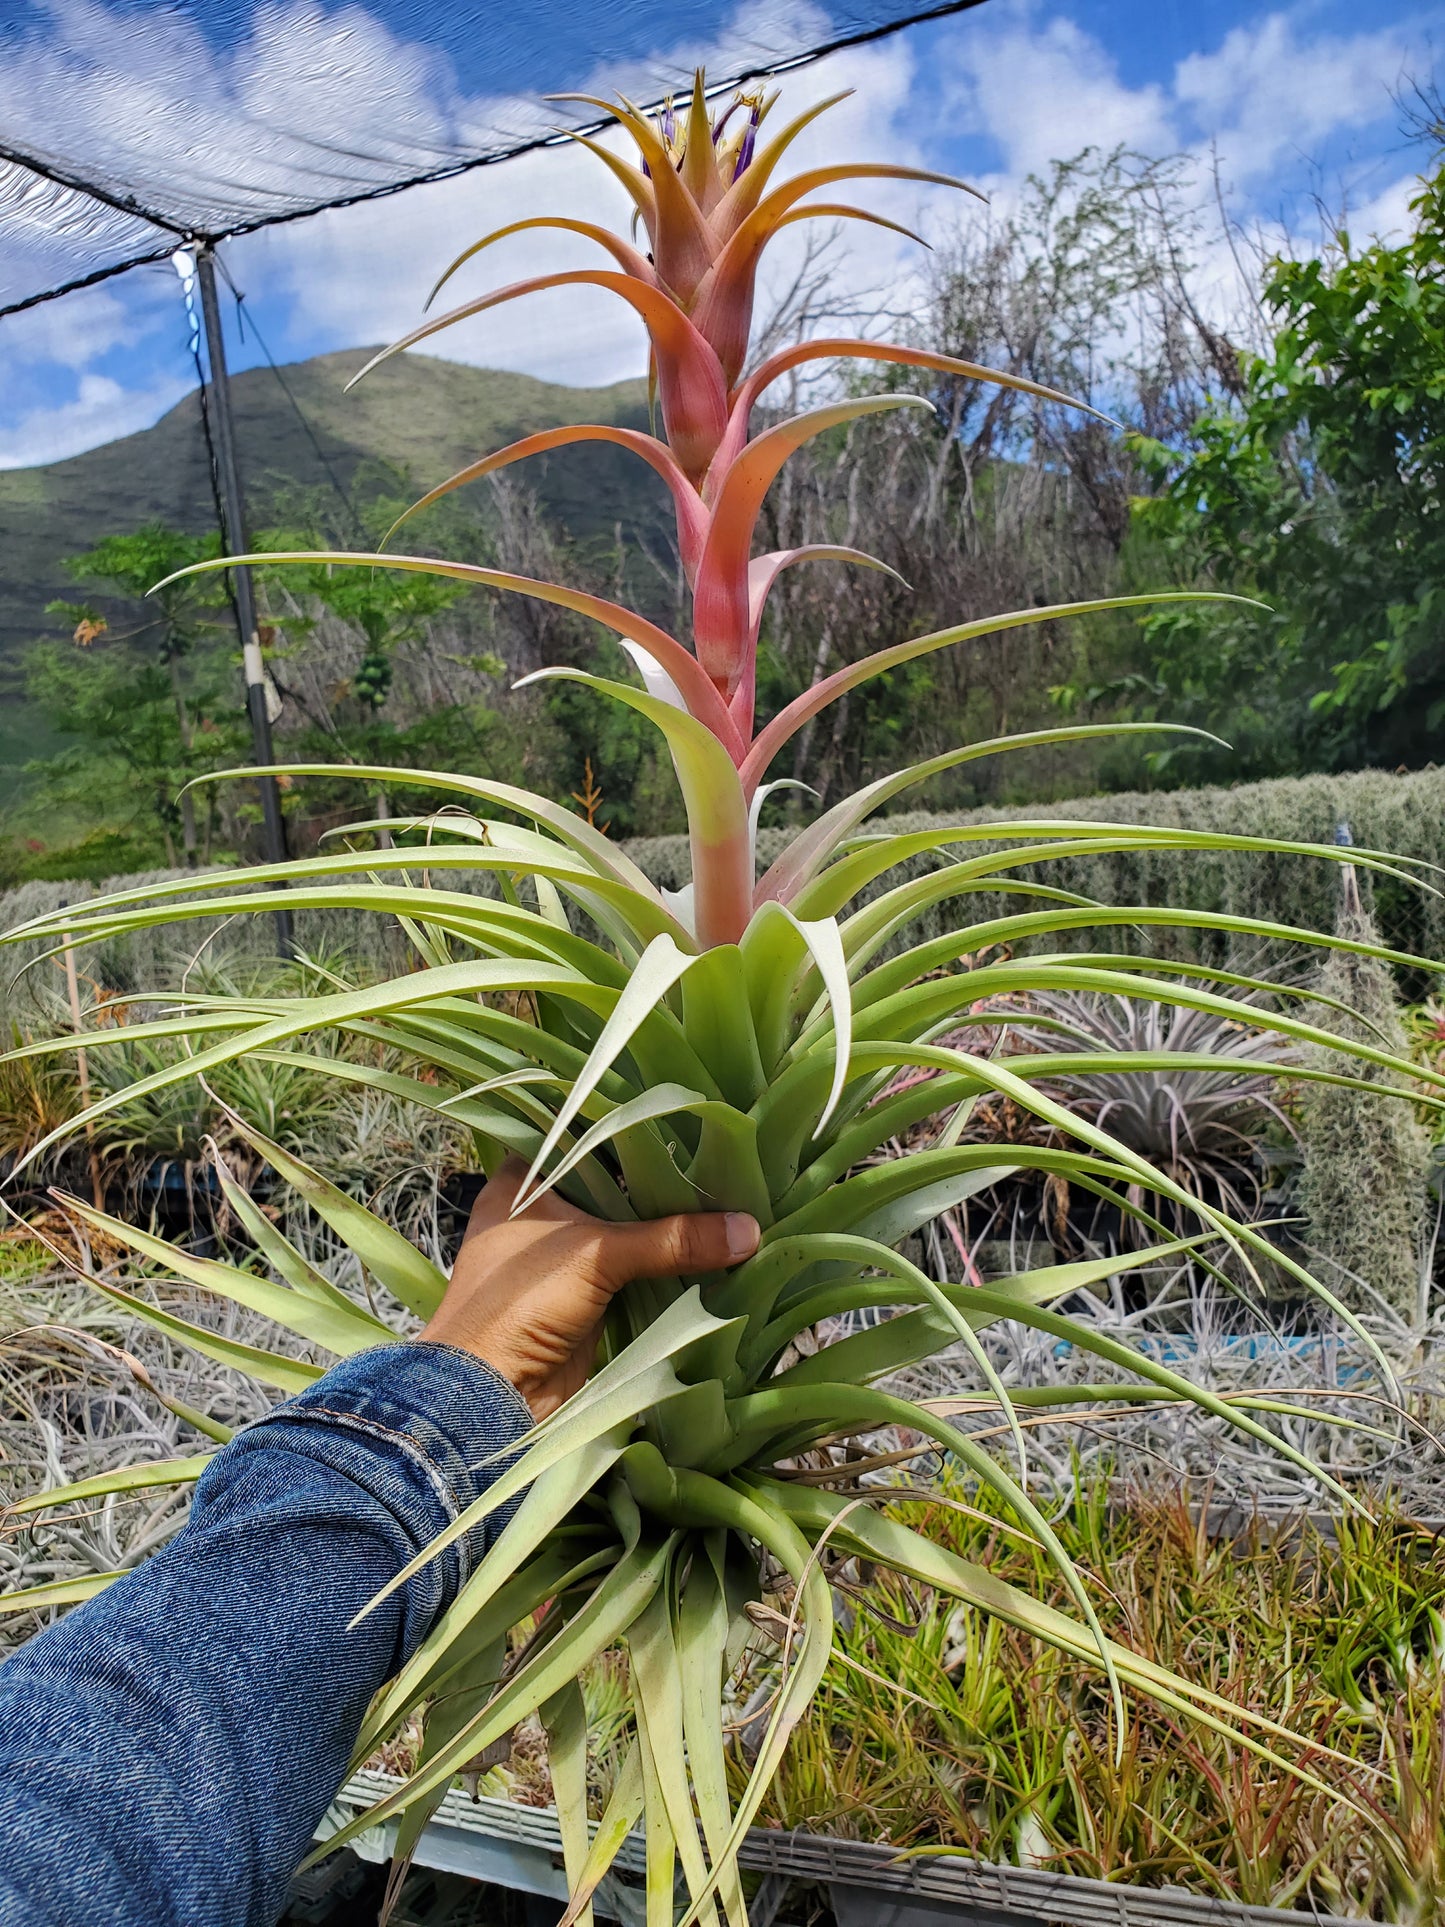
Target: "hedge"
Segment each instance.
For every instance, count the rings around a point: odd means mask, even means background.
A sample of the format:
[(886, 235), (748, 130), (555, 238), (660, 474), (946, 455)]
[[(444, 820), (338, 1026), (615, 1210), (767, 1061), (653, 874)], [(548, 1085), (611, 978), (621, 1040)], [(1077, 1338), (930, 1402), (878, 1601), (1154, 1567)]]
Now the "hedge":
[[(1161, 793), (1127, 793), (941, 815), (912, 813), (886, 818), (890, 831), (987, 824), (1011, 820), (1139, 823), (1333, 844), (1339, 824), (1347, 823), (1355, 845), (1437, 864), (1445, 887), (1445, 771), (1433, 767), (1407, 774), (1373, 770)], [(1069, 858), (1039, 865), (1031, 875), (1102, 902), (1164, 905), (1255, 916), (1325, 931), (1333, 928), (1339, 901), (1339, 871), (1331, 864), (1289, 856), (1155, 850)], [(207, 937), (214, 961), (229, 966), (272, 954), (270, 918), (209, 919), (140, 934), (92, 952), (86, 969), (98, 980), (115, 989), (161, 988)], [(297, 940), (308, 953), (347, 957), (355, 969), (384, 970), (401, 966), (407, 953), (398, 927), (360, 913), (306, 911), (296, 916)], [(1445, 896), (1359, 873), (1384, 941), (1394, 948), (1445, 960)], [(31, 882), (0, 896), (0, 929), (68, 901), (78, 904), (103, 890), (161, 880), (178, 872), (160, 871), (99, 884)], [(1148, 933), (1128, 928), (1111, 932), (1110, 944), (1213, 965), (1236, 959), (1236, 947), (1224, 936), (1177, 931)], [(623, 846), (656, 882), (675, 888), (688, 877), (686, 838), (639, 839)], [(969, 922), (1020, 909), (1020, 899), (985, 893), (970, 899)], [(912, 940), (939, 933), (963, 913), (951, 902), (920, 919), (909, 934)], [(760, 834), (759, 861), (771, 862), (791, 832), (765, 828)], [(947, 854), (919, 859), (883, 880), (889, 884), (949, 860)], [(1003, 846), (985, 840), (969, 844), (970, 853)], [(27, 960), (23, 949), (9, 953), (17, 965)]]

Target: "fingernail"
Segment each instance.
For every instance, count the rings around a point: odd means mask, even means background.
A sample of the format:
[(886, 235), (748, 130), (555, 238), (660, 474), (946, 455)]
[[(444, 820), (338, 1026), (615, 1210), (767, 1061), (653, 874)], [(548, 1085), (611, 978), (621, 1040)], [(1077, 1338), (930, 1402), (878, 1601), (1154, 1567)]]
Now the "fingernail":
[(725, 1215), (726, 1238), (729, 1257), (735, 1261), (748, 1257), (756, 1250), (760, 1240), (760, 1227), (757, 1221), (751, 1214), (740, 1212), (730, 1212)]

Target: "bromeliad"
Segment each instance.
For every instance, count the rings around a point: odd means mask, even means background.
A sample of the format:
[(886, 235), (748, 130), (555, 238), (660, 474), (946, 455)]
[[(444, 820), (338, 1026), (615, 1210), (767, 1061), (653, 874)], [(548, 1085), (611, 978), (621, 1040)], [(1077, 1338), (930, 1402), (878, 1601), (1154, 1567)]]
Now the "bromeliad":
[[(1281, 1453), (1351, 1503), (1270, 1421), (1280, 1401), (1224, 1401), (1052, 1303), (1133, 1267), (1186, 1253), (1206, 1269), (1268, 1257), (1351, 1325), (1351, 1315), (1284, 1253), (1046, 1095), (1048, 1078), (1125, 1069), (1107, 1050), (974, 1054), (941, 1040), (981, 1001), (1043, 990), (1149, 999), (1335, 1048), (1445, 1093), (1445, 1077), (1318, 1029), (1269, 986), (1224, 970), (1182, 978), (1130, 954), (1062, 948), (1078, 930), (1189, 925), (1318, 946), (1339, 940), (1277, 924), (1159, 907), (1100, 907), (1030, 878), (1050, 856), (1131, 848), (1282, 851), (1403, 875), (1380, 853), (1108, 823), (1049, 820), (970, 828), (862, 835), (866, 820), (912, 786), (975, 758), (1128, 730), (1086, 724), (968, 745), (883, 778), (819, 815), (758, 878), (754, 838), (771, 764), (814, 715), (873, 676), (971, 637), (1167, 598), (1120, 597), (970, 620), (841, 667), (755, 729), (755, 657), (765, 601), (781, 569), (806, 562), (880, 563), (832, 545), (754, 556), (759, 506), (787, 457), (816, 434), (879, 410), (931, 405), (893, 392), (843, 400), (750, 432), (769, 385), (804, 362), (864, 358), (1015, 388), (1051, 405), (1078, 405), (1033, 382), (909, 347), (846, 339), (809, 340), (744, 371), (755, 276), (767, 240), (800, 219), (880, 217), (806, 197), (845, 178), (946, 178), (850, 162), (773, 184), (781, 156), (827, 102), (768, 136), (772, 97), (742, 96), (713, 118), (700, 74), (685, 114), (618, 111), (639, 163), (583, 138), (629, 195), (648, 248), (574, 219), (513, 223), (467, 248), (442, 278), (520, 229), (557, 225), (605, 248), (614, 265), (524, 280), (425, 323), (388, 354), (512, 298), (581, 283), (628, 300), (647, 328), (664, 432), (568, 425), (485, 455), (423, 498), (416, 509), (526, 456), (586, 440), (614, 442), (648, 462), (670, 487), (694, 617), (687, 641), (609, 600), (501, 571), (392, 552), (252, 558), (425, 572), (566, 606), (616, 634), (641, 676), (638, 685), (552, 667), (642, 714), (666, 737), (688, 812), (693, 881), (683, 893), (659, 891), (620, 847), (570, 810), (519, 787), (457, 773), (347, 767), (344, 772), (456, 799), (426, 820), (389, 822), (385, 876), (365, 847), (247, 871), (242, 899), (233, 872), (130, 890), (9, 933), (61, 945), (230, 908), (360, 908), (401, 919), (419, 966), (391, 982), (289, 999), (178, 993), (178, 1013), (125, 1028), (126, 1039), (187, 1037), (189, 1054), (91, 1108), (100, 1112), (248, 1053), (292, 1063), (309, 1035), (341, 1030), (381, 1045), (408, 1073), (338, 1054), (309, 1062), (469, 1126), (485, 1169), (518, 1152), (529, 1162), (517, 1209), (550, 1187), (611, 1220), (718, 1206), (752, 1212), (764, 1229), (760, 1250), (732, 1273), (631, 1286), (614, 1301), (593, 1379), (552, 1416), (454, 1534), (525, 1489), (525, 1501), (429, 1639), (373, 1706), (356, 1757), (430, 1705), (420, 1764), (405, 1785), (335, 1838), (401, 1812), (403, 1854), (459, 1768), (536, 1710), (547, 1725), (575, 1917), (644, 1812), (651, 1927), (671, 1927), (675, 1863), (689, 1886), (687, 1917), (746, 1925), (736, 1850), (830, 1650), (832, 1572), (852, 1557), (887, 1565), (1025, 1629), (1100, 1669), (1122, 1739), (1126, 1688), (1312, 1779), (1287, 1733), (1113, 1642), (1027, 1485), (1023, 1385), (1004, 1386), (981, 1332), (1009, 1319), (1100, 1357), (1108, 1371), (1081, 1399), (1179, 1399)], [(1020, 1166), (1104, 1196), (1162, 1239), (1139, 1200), (1161, 1197), (1198, 1237), (966, 1286), (933, 1280), (896, 1251), (910, 1234)], [(879, 1490), (815, 1456), (833, 1442), (900, 1431), (930, 1442), (996, 1495), (1056, 1563), (1071, 1612), (1036, 1600), (888, 1516)], [(225, 1171), (221, 1183), (257, 1254), (245, 1267), (198, 1258), (70, 1199), (68, 1208), (184, 1281), (263, 1313), (307, 1345), (341, 1356), (390, 1334), (303, 1258)], [(445, 1286), (435, 1266), (325, 1177), (238, 1121), (238, 1127), (402, 1307), (426, 1318)], [(746, 1791), (729, 1805), (721, 1705), (763, 1584), (782, 1632), (779, 1681)], [(605, 1815), (589, 1839), (580, 1672), (616, 1644), (627, 1646), (636, 1726)], [(934, 1408), (909, 1404), (874, 1381), (947, 1347), (960, 1346), (1012, 1440), (1016, 1469)], [(136, 1299), (135, 1314), (284, 1391), (318, 1368), (191, 1326)], [(998, 1093), (1057, 1129), (1057, 1141), (998, 1149), (959, 1141), (971, 1106)], [(928, 1117), (952, 1116), (930, 1150), (881, 1162), (877, 1153)], [(196, 1475), (190, 1460), (87, 1482), (83, 1494)], [(1017, 913), (969, 923), (967, 899), (982, 889), (1019, 898)], [(952, 904), (959, 928), (910, 945), (910, 924)], [(821, 1349), (794, 1341), (852, 1313), (861, 1327)], [(889, 887), (888, 872), (923, 854), (939, 867)], [(547, 1609), (509, 1670), (507, 1635)], [(1349, 942), (1341, 947), (1428, 970), (1426, 961)], [(1263, 1059), (1263, 1074), (1325, 1076)]]

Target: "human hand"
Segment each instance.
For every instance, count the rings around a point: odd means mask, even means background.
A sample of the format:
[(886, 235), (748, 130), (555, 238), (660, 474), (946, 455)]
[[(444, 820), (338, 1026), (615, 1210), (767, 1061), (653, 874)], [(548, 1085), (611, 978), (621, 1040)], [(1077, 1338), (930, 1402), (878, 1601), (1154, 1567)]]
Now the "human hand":
[(742, 1261), (756, 1251), (760, 1234), (757, 1222), (746, 1213), (698, 1213), (630, 1223), (610, 1223), (588, 1216), (550, 1191), (514, 1219), (508, 1215), (528, 1167), (515, 1155), (505, 1161), (475, 1203), (447, 1292), (420, 1337), (462, 1348), (496, 1369), (514, 1385), (540, 1422), (585, 1383), (608, 1304), (617, 1290), (635, 1279), (719, 1270)]

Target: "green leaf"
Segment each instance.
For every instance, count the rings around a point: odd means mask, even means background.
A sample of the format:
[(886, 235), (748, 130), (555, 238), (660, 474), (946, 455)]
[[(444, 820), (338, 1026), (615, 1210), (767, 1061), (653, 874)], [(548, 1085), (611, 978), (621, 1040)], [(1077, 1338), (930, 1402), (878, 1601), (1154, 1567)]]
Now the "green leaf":
[(724, 1101), (741, 1111), (747, 1111), (765, 1086), (766, 1079), (751, 1015), (743, 954), (737, 945), (719, 944), (704, 953), (682, 981), (683, 1023), (689, 1041), (707, 1066)]
[(837, 1385), (788, 1386), (779, 1380), (776, 1386), (735, 1402), (734, 1411), (740, 1442), (756, 1429), (781, 1421), (792, 1431), (808, 1424), (810, 1411), (819, 1416), (826, 1431), (837, 1431), (847, 1424), (872, 1429), (890, 1424), (910, 1426), (954, 1454), (981, 1483), (1002, 1499), (1041, 1544), (1084, 1616), (1114, 1697), (1118, 1728), (1117, 1745), (1122, 1750), (1125, 1718), (1121, 1684), (1108, 1643), (1084, 1583), (1048, 1520), (1023, 1490), (967, 1433), (941, 1419), (933, 1410), (871, 1388)]
[(852, 1038), (852, 995), (847, 961), (836, 921), (830, 918), (811, 920), (798, 919), (785, 909), (812, 957), (822, 983), (831, 1015), (833, 1034), (834, 1073), (828, 1095), (813, 1135), (815, 1139), (824, 1131), (836, 1108), (846, 1082)]
[[(543, 1602), (574, 1567), (575, 1546), (558, 1531), (578, 1502), (616, 1462), (623, 1445), (619, 1439), (587, 1443), (540, 1475), (513, 1516), (421, 1645), (372, 1703), (357, 1740), (351, 1765), (360, 1766), (384, 1737), (423, 1698), (432, 1682), (445, 1675), (453, 1656), (502, 1633)], [(543, 1587), (533, 1595), (533, 1581)]]
[(306, 1343), (317, 1345), (341, 1357), (393, 1339), (394, 1334), (378, 1320), (350, 1305), (338, 1306), (213, 1260), (200, 1258), (64, 1193), (57, 1194), (63, 1208), (86, 1224), (206, 1292), (256, 1311)]
[(14, 1517), (110, 1495), (191, 1483), (198, 1479), (215, 1454), (203, 1453), (189, 1457), (140, 1463), (89, 1477), (35, 1494), (9, 1504), (5, 1509), (5, 1516)]
[(661, 1805), (691, 1894), (696, 1898), (707, 1882), (707, 1871), (695, 1821), (685, 1767), (681, 1672), (675, 1643), (669, 1587), (663, 1585), (629, 1628), (627, 1638), (639, 1738), (643, 1751), (644, 1772), (655, 1776)]
[(643, 1410), (683, 1390), (671, 1361), (701, 1340), (721, 1335), (729, 1324), (704, 1309), (695, 1285), (666, 1307), (635, 1340), (591, 1378), (583, 1388), (523, 1438), (498, 1455), (512, 1460), (505, 1472), (368, 1602), (356, 1619), (364, 1618), (435, 1556), (571, 1452), (597, 1445), (617, 1428), (628, 1426)]
[[(212, 1158), (227, 1205), (268, 1263), (298, 1292), (345, 1311), (362, 1311), (291, 1244), (233, 1175), (213, 1145)], [(380, 1343), (395, 1335), (377, 1319)], [(277, 1055), (286, 1063), (310, 1063), (314, 1061)]]
[(607, 695), (648, 718), (663, 733), (674, 761), (687, 812), (692, 856), (695, 936), (703, 948), (740, 938), (752, 903), (753, 869), (747, 800), (734, 763), (716, 736), (686, 711), (657, 696), (574, 669), (555, 667), (540, 670), (520, 680), (517, 687), (546, 678), (573, 681)]
[(836, 805), (801, 831), (758, 883), (758, 899), (793, 903), (799, 914), (835, 914), (837, 906), (810, 912), (802, 908), (800, 896), (834, 853), (865, 819), (904, 791), (963, 764), (994, 755), (1065, 742), (1146, 734), (1188, 734), (1217, 744), (1220, 740), (1209, 732), (1184, 725), (1164, 723), (1110, 723), (1035, 730), (987, 740), (939, 755), (876, 780)]
[[(250, 1052), (274, 1047), (308, 1031), (347, 1026), (362, 1019), (389, 1016), (407, 1007), (450, 996), (490, 991), (551, 989), (590, 1008), (606, 1012), (617, 1000), (615, 992), (592, 985), (565, 967), (530, 961), (484, 960), (419, 971), (393, 981), (334, 996), (291, 1000), (285, 1016), (253, 1025), (240, 1036), (195, 1052), (104, 1098), (45, 1135), (14, 1168), (16, 1173), (39, 1157), (56, 1142), (137, 1098), (185, 1081)], [(128, 1030), (128, 1036), (189, 1037), (199, 1026), (189, 1011), (185, 1016)]]
[(323, 1375), (323, 1367), (241, 1343), (191, 1323), (127, 1291), (120, 1290), (95, 1275), (87, 1273), (87, 1281), (130, 1314), (150, 1324), (198, 1353), (277, 1389), (289, 1396), (304, 1390)]
[(581, 1920), (592, 1895), (609, 1870), (644, 1808), (644, 1784), (640, 1744), (635, 1738), (628, 1748), (581, 1871), (575, 1879), (568, 1875), (572, 1891), (558, 1927), (572, 1927), (572, 1923)]
[[(519, 1194), (519, 1202), (515, 1209), (520, 1210), (557, 1185), (586, 1158), (619, 1136), (664, 1117), (684, 1111), (694, 1112), (711, 1103), (704, 1094), (681, 1085), (668, 1083), (657, 1086), (622, 1104), (610, 1105), (599, 1119), (578, 1137), (572, 1148), (547, 1172), (546, 1181), (528, 1194)], [(540, 1166), (546, 1143), (535, 1155), (533, 1168)]]
[(728, 1863), (725, 1850), (731, 1822), (722, 1727), (723, 1688), (729, 1660), (730, 1619), (725, 1580), (726, 1540), (721, 1531), (705, 1534), (702, 1546), (695, 1551), (681, 1596), (676, 1634), (685, 1745), (699, 1818), (710, 1860), (725, 1869), (719, 1889), (729, 1927), (748, 1927), (747, 1910), (735, 1862)]
[[(580, 1686), (573, 1679), (542, 1705), (540, 1715), (547, 1737), (547, 1758), (562, 1839), (563, 1857), (570, 1891), (579, 1891), (590, 1848), (587, 1802), (587, 1715)], [(592, 1909), (585, 1904), (577, 1916), (581, 1927), (592, 1927)]]
[(520, 1188), (513, 1209), (514, 1216), (550, 1186), (538, 1180), (561, 1137), (597, 1085), (674, 984), (696, 961), (696, 957), (680, 951), (668, 936), (660, 936), (649, 945), (625, 989), (621, 992), (583, 1069), (578, 1074)]
[(304, 1868), (448, 1782), (465, 1761), (491, 1743), (564, 1686), (631, 1624), (662, 1581), (674, 1540), (670, 1538), (654, 1546), (640, 1545), (621, 1558), (568, 1623), (493, 1696), (489, 1703), (400, 1788), (346, 1824), (301, 1864)]
[[(828, 1239), (818, 1255), (893, 1271), (893, 1277), (829, 1281), (783, 1297), (777, 1316), (742, 1348), (742, 1357), (754, 1375), (798, 1333), (827, 1318), (866, 1308), (887, 1308), (917, 1305), (919, 1295), (909, 1281), (913, 1269), (891, 1251), (861, 1249), (864, 1240)], [(792, 1366), (769, 1384), (830, 1381), (858, 1382), (926, 1356), (950, 1342), (956, 1327), (930, 1310), (910, 1313), (838, 1340)], [(1108, 1279), (1198, 1248), (1198, 1239), (1182, 1239), (1132, 1252), (1031, 1270), (995, 1281), (989, 1289), (1017, 1305), (1039, 1304), (1089, 1288)], [(953, 1307), (977, 1332), (999, 1321), (1003, 1314), (977, 1310), (973, 1285), (940, 1285)], [(1011, 1397), (1021, 1403), (1028, 1388), (1014, 1387)]]
[(312, 1166), (263, 1136), (244, 1120), (232, 1114), (232, 1126), (278, 1172), (349, 1247), (379, 1282), (405, 1307), (419, 1317), (430, 1318), (447, 1289), (447, 1278), (438, 1268), (394, 1228), (316, 1172)]
[(122, 1571), (111, 1571), (51, 1582), (0, 1594), (0, 1614), (50, 1610), (55, 1607), (81, 1602), (94, 1596), (115, 1581), (127, 1575)]

